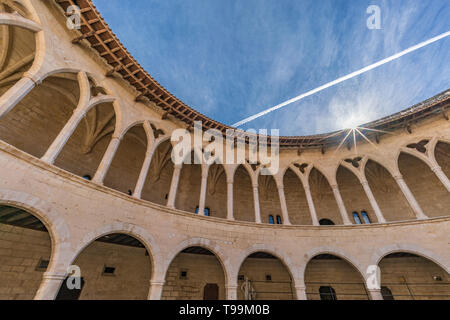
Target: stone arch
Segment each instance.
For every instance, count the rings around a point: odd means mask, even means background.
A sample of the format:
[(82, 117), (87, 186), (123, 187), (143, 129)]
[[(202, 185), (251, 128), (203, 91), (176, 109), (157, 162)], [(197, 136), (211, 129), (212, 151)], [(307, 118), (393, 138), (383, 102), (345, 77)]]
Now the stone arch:
[(336, 179), (342, 198), (347, 209), (351, 219), (353, 223), (357, 223), (351, 215), (354, 212), (358, 214), (360, 218), (362, 223), (364, 223), (362, 216), (362, 211), (367, 213), (371, 223), (378, 222), (377, 218), (373, 210), (370, 202), (368, 198), (358, 177), (353, 170), (350, 169), (343, 165), (340, 165), (336, 173)]
[(374, 265), (378, 266), (382, 259), (390, 254), (400, 252), (404, 252), (418, 255), (431, 261), (437, 265), (450, 274), (450, 262), (442, 258), (437, 254), (430, 250), (419, 246), (414, 244), (399, 243), (379, 248), (375, 250), (370, 259), (370, 265)]
[(202, 156), (201, 151), (194, 147), (186, 157), (191, 156), (191, 164), (182, 163), (179, 181), (178, 190), (175, 201), (175, 208), (188, 212), (195, 213), (199, 204), (201, 188), (201, 183), (205, 168), (205, 164), (196, 164), (195, 157), (200, 162)]
[(251, 171), (250, 173), (251, 168), (249, 168), (244, 164), (240, 164), (242, 165), (237, 166), (233, 174), (233, 206), (234, 218), (238, 221), (242, 221), (255, 222), (255, 210), (254, 206), (253, 183), (253, 177)]
[[(38, 158), (43, 156), (69, 120), (77, 106), (80, 99), (80, 86), (76, 74), (72, 73), (54, 73), (33, 89), (5, 115), (0, 120), (1, 125), (0, 136), (6, 142)], [(28, 136), (28, 140), (23, 138)]]
[[(276, 285), (276, 288), (283, 291), (271, 293), (274, 288), (265, 288), (266, 284), (263, 283), (265, 295), (266, 294), (272, 295), (271, 298), (282, 299), (287, 299), (286, 294), (290, 294), (293, 300), (295, 299), (296, 293), (295, 287), (299, 285), (297, 274), (298, 269), (289, 256), (281, 250), (270, 245), (264, 244), (257, 244), (248, 248), (242, 252), (234, 259), (236, 267), (233, 272), (233, 277), (230, 282), (231, 286), (238, 284), (238, 276), (241, 272), (242, 268), (246, 265), (249, 270), (256, 271), (253, 266), (247, 264), (253, 263), (247, 259), (253, 259), (251, 255), (258, 254), (267, 254), (275, 258), (277, 262), (273, 266), (273, 262), (270, 267), (271, 277), (273, 272), (280, 278), (286, 278), (280, 283), (278, 283), (278, 279), (270, 279), (274, 281), (272, 284)], [(258, 296), (258, 289), (254, 288), (257, 294)], [(249, 279), (252, 284), (253, 279)], [(258, 266), (262, 263), (258, 262)], [(258, 269), (261, 270), (259, 266)]]
[(433, 155), (436, 162), (441, 168), (445, 175), (450, 179), (450, 140), (440, 138), (437, 142), (433, 152), (435, 153)]
[(116, 134), (118, 125), (117, 106), (111, 96), (103, 96), (98, 100), (93, 102), (85, 112), (82, 118), (80, 118), (75, 129), (56, 158), (54, 164), (59, 167), (80, 176), (93, 178), (113, 136)]
[(141, 196), (142, 199), (162, 205), (166, 205), (170, 189), (174, 168), (171, 158), (172, 145), (170, 142), (170, 136), (165, 136), (165, 137), (156, 139), (152, 148), (152, 157), (147, 175), (144, 184)]
[(140, 121), (128, 126), (126, 131), (121, 132), (120, 135), (122, 138), (104, 180), (104, 185), (111, 188), (130, 195), (132, 194), (138, 180), (150, 142), (148, 139), (148, 135), (144, 127), (144, 121)]
[(121, 233), (129, 235), (140, 241), (145, 247), (148, 252), (152, 265), (152, 279), (157, 279), (157, 277), (161, 272), (161, 268), (163, 268), (163, 261), (159, 246), (152, 235), (145, 229), (133, 224), (121, 222), (117, 222), (102, 226), (84, 235), (75, 249), (72, 256), (70, 263), (73, 263), (76, 258), (85, 248), (98, 239), (106, 235), (117, 233)]
[[(281, 203), (279, 196), (278, 187), (277, 181), (273, 175), (261, 175), (257, 174), (258, 182), (259, 199), (261, 218), (261, 223), (270, 223), (269, 216), (277, 217), (278, 216), (282, 218)], [(274, 223), (277, 223), (276, 218)], [(284, 223), (284, 221), (281, 222)]]
[(209, 208), (210, 212), (210, 216), (215, 217), (222, 218), (226, 219), (227, 217), (227, 172), (223, 164), (214, 163), (206, 167), (208, 171), (205, 208)]
[(311, 192), (311, 195), (316, 209), (317, 215), (319, 221), (324, 218), (332, 220), (336, 224), (343, 224), (342, 216), (340, 214), (339, 208), (329, 179), (318, 169), (314, 166), (309, 173), (307, 177)]
[(391, 172), (377, 161), (369, 158), (364, 167), (364, 175), (367, 180), (377, 202), (387, 222), (393, 221), (411, 220), (416, 218), (404, 195), (400, 189)]
[[(116, 222), (112, 224), (103, 226), (84, 235), (71, 257), (70, 264), (79, 266), (82, 278), (86, 280), (86, 285), (81, 292), (83, 299), (147, 299), (150, 289), (150, 281), (155, 275), (161, 264), (159, 249), (152, 236), (143, 228), (127, 223)], [(122, 287), (130, 283), (136, 284), (125, 291)], [(108, 272), (114, 274), (114, 278), (108, 279)], [(101, 272), (102, 277), (98, 277)]]
[(288, 167), (283, 176), (283, 182), (287, 207), (289, 215), (290, 221), (293, 225), (312, 225), (312, 220), (309, 207), (306, 196), (306, 192), (304, 188), (303, 182), (298, 175), (292, 168)]
[[(179, 258), (183, 259), (181, 255), (186, 249), (195, 248), (201, 248), (208, 251), (214, 255), (213, 259), (203, 256), (196, 257), (194, 262), (189, 256), (188, 260), (195, 270), (189, 270), (190, 275), (197, 273), (197, 276), (205, 274), (209, 272), (208, 268), (212, 268), (216, 269), (219, 265), (222, 272), (222, 274), (217, 274), (213, 273), (214, 280), (210, 278), (203, 280), (207, 281), (218, 281), (223, 275), (223, 281), (222, 296), (224, 300), (227, 295), (226, 288), (230, 280), (230, 275), (232, 268), (228, 254), (215, 242), (211, 240), (203, 238), (191, 238), (183, 241), (177, 245), (167, 254), (164, 266), (160, 271), (164, 271), (159, 275), (159, 279), (166, 279), (165, 286), (180, 289), (180, 283), (177, 283), (176, 275), (172, 275), (174, 270), (171, 271), (173, 265)], [(193, 297), (197, 300), (202, 299), (198, 297), (201, 293), (202, 287), (198, 287), (198, 284), (192, 284), (197, 292)], [(180, 292), (175, 298), (191, 299), (182, 297), (183, 294), (192, 295), (189, 293)], [(199, 265), (203, 265), (203, 269), (197, 269)], [(166, 295), (163, 290), (163, 297), (167, 296)], [(190, 265), (182, 264), (182, 266), (188, 266)], [(218, 285), (222, 284), (219, 280)]]
[[(369, 299), (366, 283), (366, 271), (361, 263), (352, 256), (340, 249), (326, 246), (313, 249), (305, 255), (305, 262), (301, 267), (300, 271), (302, 284), (306, 287), (306, 291), (309, 298), (318, 299), (318, 291), (311, 292), (311, 288), (317, 289), (321, 286), (331, 286), (336, 292), (338, 297), (343, 292), (344, 299)], [(316, 260), (321, 257), (325, 257), (325, 259)]]

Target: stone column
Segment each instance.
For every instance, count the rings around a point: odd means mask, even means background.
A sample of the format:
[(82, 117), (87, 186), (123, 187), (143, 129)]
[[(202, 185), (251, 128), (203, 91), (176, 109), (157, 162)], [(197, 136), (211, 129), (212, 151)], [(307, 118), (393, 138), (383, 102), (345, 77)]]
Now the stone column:
[(182, 165), (174, 165), (174, 170), (171, 183), (168, 199), (167, 204), (167, 206), (171, 208), (175, 208), (175, 203), (179, 181), (180, 176), (182, 167)]
[(205, 214), (205, 206), (206, 198), (207, 186), (208, 172), (208, 168), (202, 168), (202, 174), (200, 192), (199, 206), (198, 215), (204, 216)]
[(258, 223), (262, 223), (260, 210), (259, 195), (259, 190), (258, 185), (253, 185), (253, 194), (254, 200), (255, 218), (255, 222)]
[(304, 286), (295, 286), (296, 294), (297, 301), (298, 300), (307, 300), (306, 289), (306, 287)]
[(45, 272), (40, 286), (33, 300), (54, 300), (56, 297), (60, 289), (62, 284), (66, 277), (66, 274), (64, 273)]
[(306, 197), (308, 204), (312, 220), (313, 225), (315, 226), (319, 226), (319, 220), (318, 220), (316, 211), (314, 203), (312, 197), (310, 188), (309, 184), (304, 186)]
[(163, 289), (165, 282), (160, 280), (158, 281), (151, 280), (150, 283), (150, 288), (148, 296), (148, 300), (161, 300), (162, 296)]
[(234, 186), (233, 181), (227, 181), (227, 219), (232, 221), (235, 220), (234, 215), (234, 197), (233, 199), (234, 193)]
[(450, 180), (442, 170), (442, 168), (438, 165), (437, 165), (432, 168), (431, 168), (441, 182), (446, 188), (448, 191), (449, 193), (450, 191)]
[(55, 160), (77, 127), (80, 121), (84, 115), (84, 111), (86, 106), (82, 106), (84, 107), (75, 109), (73, 114), (69, 120), (54, 141), (45, 154), (41, 159), (45, 162), (50, 163), (48, 164), (53, 164)]
[(114, 157), (116, 153), (120, 143), (121, 139), (113, 136), (105, 153), (102, 160), (92, 181), (99, 184), (103, 184), (103, 181)]
[(352, 224), (348, 217), (348, 215), (343, 201), (338, 187), (336, 184), (331, 186), (341, 215), (344, 225), (350, 225)]
[(368, 289), (367, 292), (368, 290), (370, 300), (384, 300), (382, 295), (381, 293), (381, 289)]
[(35, 86), (35, 82), (30, 78), (26, 76), (19, 80), (16, 84), (3, 94), (0, 98), (0, 120), (4, 116), (20, 102)]
[(135, 189), (133, 195), (133, 197), (140, 199), (142, 194), (142, 192), (150, 167), (152, 160), (153, 155), (155, 151), (155, 149), (151, 148), (151, 149), (147, 151), (141, 170), (139, 177), (137, 181)]
[(278, 186), (279, 200), (280, 200), (281, 208), (283, 219), (283, 224), (287, 225), (291, 225), (289, 218), (288, 212), (285, 195), (283, 186)]
[(398, 174), (394, 177), (398, 185), (405, 196), (417, 219), (426, 219), (428, 218), (424, 213), (404, 180), (402, 174)]
[(373, 209), (379, 223), (385, 223), (386, 221), (382, 213), (374, 196), (367, 180), (363, 180), (361, 183), (366, 194)]
[(238, 286), (236, 285), (227, 285), (226, 288), (226, 300), (237, 300), (237, 294)]

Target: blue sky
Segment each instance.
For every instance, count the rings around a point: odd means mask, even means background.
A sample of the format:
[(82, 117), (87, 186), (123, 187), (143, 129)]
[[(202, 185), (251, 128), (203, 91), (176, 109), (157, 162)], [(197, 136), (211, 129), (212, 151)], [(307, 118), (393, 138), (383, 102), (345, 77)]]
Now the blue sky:
[[(93, 0), (95, 4), (117, 36), (145, 69), (160, 83), (184, 102), (211, 118), (230, 125), (263, 110), (450, 30), (450, 0), (199, 0)], [(277, 128), (282, 135), (304, 135), (327, 132), (365, 123), (404, 109), (450, 88), (450, 36), (374, 70), (319, 93), (247, 124), (242, 128)], [(381, 7), (382, 30), (369, 30), (366, 25), (368, 17), (366, 10), (371, 3)]]

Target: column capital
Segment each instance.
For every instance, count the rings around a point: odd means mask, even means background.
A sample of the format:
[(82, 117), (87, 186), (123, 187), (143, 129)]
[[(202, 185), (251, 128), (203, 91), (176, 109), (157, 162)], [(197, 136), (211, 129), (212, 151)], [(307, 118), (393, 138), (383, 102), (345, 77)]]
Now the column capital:
[(366, 179), (361, 179), (360, 183), (364, 186), (369, 185), (368, 180)]
[(431, 166), (431, 170), (435, 173), (443, 171), (442, 170), (441, 166), (437, 165), (436, 165), (432, 167)]
[(60, 272), (45, 272), (43, 275), (43, 279), (47, 280), (51, 280), (60, 281), (65, 279), (66, 277), (66, 273)]
[(395, 180), (400, 181), (404, 180), (403, 177), (404, 176), (400, 173), (396, 173), (398, 174), (394, 174), (393, 177)]
[(161, 287), (165, 285), (165, 280), (151, 280), (149, 281), (151, 286), (161, 286)]

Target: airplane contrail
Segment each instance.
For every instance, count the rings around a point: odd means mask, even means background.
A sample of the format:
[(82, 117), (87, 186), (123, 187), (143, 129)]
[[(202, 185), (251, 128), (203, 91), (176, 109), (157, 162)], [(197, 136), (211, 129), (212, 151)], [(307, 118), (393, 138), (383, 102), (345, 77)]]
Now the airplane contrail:
[(417, 50), (433, 43), (449, 36), (450, 36), (450, 31), (446, 32), (409, 48), (394, 55), (354, 72), (321, 86), (275, 106), (258, 113), (234, 124), (233, 123), (233, 127), (239, 127), (245, 124), (272, 112), (319, 92), (336, 85), (347, 80), (374, 69), (399, 58), (407, 54)]

